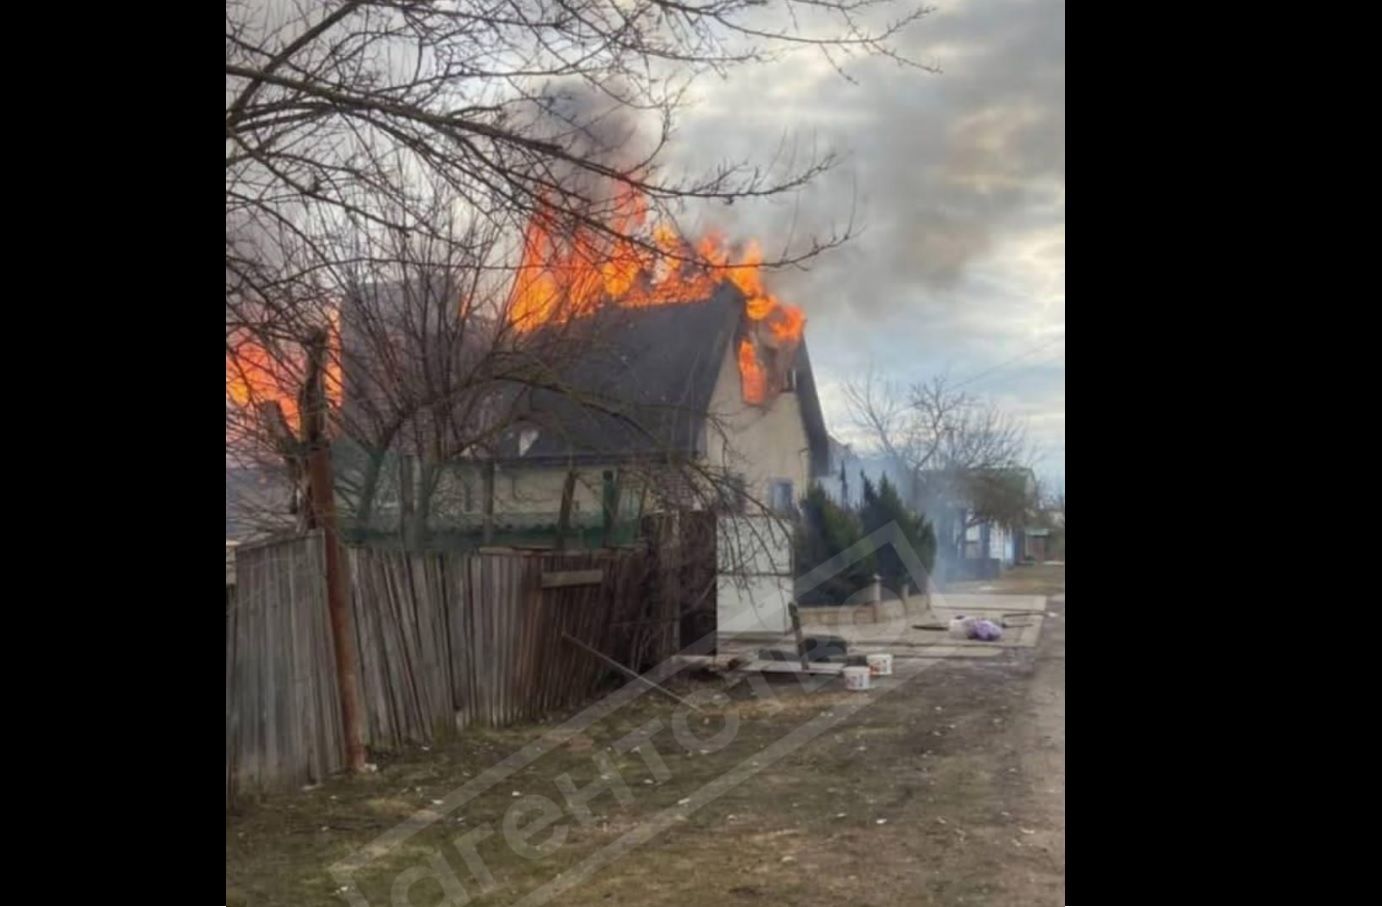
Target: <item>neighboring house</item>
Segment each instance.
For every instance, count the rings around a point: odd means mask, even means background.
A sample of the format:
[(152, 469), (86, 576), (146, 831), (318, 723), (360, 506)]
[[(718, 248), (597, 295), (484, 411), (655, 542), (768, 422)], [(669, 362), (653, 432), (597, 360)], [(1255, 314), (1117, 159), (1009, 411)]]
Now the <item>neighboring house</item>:
[(998, 567), (1010, 567), (1026, 558), (1026, 529), (1033, 515), (1028, 503), (1035, 500), (1037, 488), (1035, 474), (1028, 468), (973, 470), (957, 474), (924, 471), (908, 491), (911, 504), (931, 519), (938, 533), (938, 559), (952, 575), (968, 575), (976, 571), (975, 562), (991, 562)]
[(1020, 560), (1030, 560), (1040, 563), (1048, 559), (1051, 531), (1045, 528), (1027, 528), (1023, 534)]
[(1009, 527), (993, 521), (983, 521), (971, 526), (966, 529), (965, 558), (969, 560), (982, 559), (990, 559), (998, 561), (1004, 567), (1010, 567), (1021, 560), (1027, 533), (1025, 529)]
[(1044, 509), (1038, 513), (1035, 522), (1025, 530), (1024, 544), (1019, 559), (1034, 561), (1040, 563), (1058, 555), (1060, 548), (1060, 538), (1063, 534), (1065, 520), (1063, 511), (1054, 509)]

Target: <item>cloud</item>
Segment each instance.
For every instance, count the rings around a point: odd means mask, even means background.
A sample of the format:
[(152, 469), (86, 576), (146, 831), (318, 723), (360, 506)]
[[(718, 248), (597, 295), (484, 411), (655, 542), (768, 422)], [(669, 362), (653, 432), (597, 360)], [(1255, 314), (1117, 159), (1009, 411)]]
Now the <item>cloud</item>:
[[(832, 430), (848, 433), (842, 381), (871, 364), (907, 381), (946, 371), (959, 378), (984, 371), (1064, 334), (1065, 174), (1064, 4), (1034, 0), (967, 0), (946, 4), (911, 28), (905, 46), (910, 57), (943, 68), (939, 76), (904, 70), (887, 60), (869, 60), (848, 70), (858, 84), (844, 81), (820, 60), (796, 55), (774, 68), (744, 71), (705, 90), (680, 128), (682, 165), (705, 167), (726, 159), (781, 159), (832, 149), (845, 156), (838, 168), (793, 197), (715, 212), (733, 232), (758, 235), (770, 255), (791, 233), (797, 242), (854, 218), (864, 229), (850, 245), (799, 270), (774, 274), (771, 287), (808, 312), (808, 339)], [(976, 384), (976, 390), (995, 395), (1028, 420), (1052, 471), (1064, 470), (1064, 339)]]

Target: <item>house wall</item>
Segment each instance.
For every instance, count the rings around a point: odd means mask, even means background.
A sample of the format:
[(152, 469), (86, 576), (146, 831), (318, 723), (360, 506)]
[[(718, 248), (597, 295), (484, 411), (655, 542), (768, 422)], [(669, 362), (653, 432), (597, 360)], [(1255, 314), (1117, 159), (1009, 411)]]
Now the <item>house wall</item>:
[[(503, 514), (555, 514), (559, 512), (567, 470), (563, 467), (534, 466), (514, 467), (499, 466), (495, 475), (495, 512)], [(597, 469), (579, 470), (573, 493), (573, 518), (600, 511), (601, 470)]]
[[(567, 473), (567, 466), (500, 466), (495, 472), (495, 514), (510, 524), (550, 524), (556, 521), (560, 512), (562, 494)], [(586, 464), (579, 466), (573, 492), (572, 526), (597, 525), (603, 521), (604, 471), (609, 470), (620, 476), (618, 519), (627, 519), (637, 515), (642, 495), (642, 480), (625, 471), (621, 474), (619, 464)], [(474, 512), (478, 514), (482, 509), (477, 476)]]
[[(554, 524), (559, 514), (566, 470), (563, 466), (527, 465), (519, 468), (500, 465), (496, 467), (494, 489), (494, 514), (507, 524), (520, 525)], [(428, 502), (429, 523), (435, 527), (477, 527), (482, 524), (484, 509), (484, 482), (482, 469), (476, 465), (456, 463), (445, 467), (437, 477)], [(572, 524), (598, 523), (601, 518), (602, 467), (589, 466), (579, 470), (573, 496)], [(397, 463), (391, 463), (388, 473), (382, 477), (373, 504), (371, 523), (377, 529), (395, 527), (400, 517), (401, 493), (397, 486)], [(414, 482), (420, 485), (422, 476), (414, 474)]]
[(992, 524), (989, 533), (989, 548), (988, 557), (1000, 560), (1005, 567), (1014, 566), (1016, 555), (1015, 534), (1002, 525)]
[(744, 403), (735, 347), (732, 343), (727, 346), (709, 406), (711, 416), (702, 432), (702, 448), (712, 466), (729, 470), (744, 477), (747, 491), (759, 501), (770, 503), (772, 481), (785, 480), (792, 482), (794, 503), (804, 496), (810, 479), (808, 441), (798, 396), (794, 391), (783, 391), (768, 406), (755, 406)]

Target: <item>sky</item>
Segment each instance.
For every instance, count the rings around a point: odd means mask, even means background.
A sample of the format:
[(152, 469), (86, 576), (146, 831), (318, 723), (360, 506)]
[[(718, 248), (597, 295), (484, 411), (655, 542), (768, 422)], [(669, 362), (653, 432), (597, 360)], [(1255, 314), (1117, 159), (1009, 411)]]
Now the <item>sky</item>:
[(682, 161), (692, 166), (717, 160), (770, 157), (784, 140), (801, 155), (828, 149), (843, 156), (838, 167), (790, 199), (741, 207), (733, 216), (735, 233), (748, 229), (763, 239), (769, 258), (789, 234), (795, 239), (843, 226), (853, 212), (857, 235), (845, 247), (815, 260), (808, 271), (781, 271), (770, 278), (770, 289), (808, 314), (807, 339), (829, 428), (844, 441), (863, 441), (851, 425), (843, 393), (844, 382), (870, 369), (903, 383), (945, 374), (1025, 420), (1039, 455), (1034, 465), (1040, 478), (1063, 485), (1065, 466), (1065, 150), (1064, 5), (1062, 0), (941, 0), (934, 11), (912, 26), (901, 43), (908, 57), (941, 68), (939, 75), (900, 68), (889, 60), (871, 60), (845, 69), (857, 84), (844, 80), (823, 61), (802, 56), (699, 85), (695, 104), (679, 125)]

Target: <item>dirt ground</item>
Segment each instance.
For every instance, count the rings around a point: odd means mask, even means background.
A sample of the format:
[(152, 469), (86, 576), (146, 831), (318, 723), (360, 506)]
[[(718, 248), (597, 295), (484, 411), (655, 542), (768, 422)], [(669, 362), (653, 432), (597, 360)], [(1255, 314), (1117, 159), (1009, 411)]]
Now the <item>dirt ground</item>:
[[(420, 810), (436, 810), (438, 819), (361, 868), (353, 877), (359, 904), (443, 904), (437, 865), (454, 874), (453, 903), (515, 904), (629, 835), (637, 837), (655, 815), (667, 819), (665, 828), (562, 891), (551, 904), (725, 905), (1064, 904), (1064, 565), (1019, 567), (1001, 579), (965, 585), (965, 590), (1054, 595), (1037, 648), (1010, 648), (993, 658), (955, 658), (931, 663), (911, 681), (891, 677), (870, 693), (847, 693), (838, 677), (810, 693), (788, 676), (757, 690), (719, 678), (687, 679), (674, 685), (681, 696), (721, 691), (729, 698), (684, 721), (687, 710), (657, 694), (647, 694), (591, 725), (456, 809), (441, 801), (500, 760), (552, 730), (553, 724), (492, 731), (468, 730), (459, 741), (379, 759), (380, 772), (242, 806), (227, 819), (227, 904), (350, 904), (326, 870)], [(552, 824), (530, 836), (545, 852), (518, 853), (504, 842), (504, 823), (523, 829), (537, 813), (510, 808), (535, 793), (561, 806)], [(662, 727), (646, 741), (653, 753), (618, 744), (626, 735), (655, 718)], [(784, 747), (813, 719), (826, 729), (781, 757), (764, 747)], [(467, 862), (455, 839), (478, 829), (479, 870)], [(584, 817), (568, 809), (572, 789), (591, 794)], [(598, 776), (612, 772), (627, 785), (623, 803)], [(421, 876), (402, 898), (400, 872)]]

